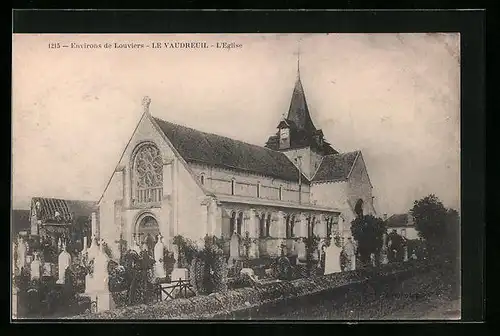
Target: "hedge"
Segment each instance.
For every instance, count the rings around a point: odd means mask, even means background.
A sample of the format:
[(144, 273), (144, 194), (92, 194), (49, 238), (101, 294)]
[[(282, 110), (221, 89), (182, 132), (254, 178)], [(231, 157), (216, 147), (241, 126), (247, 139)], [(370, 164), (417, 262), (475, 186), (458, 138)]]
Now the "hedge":
[(344, 272), (289, 281), (279, 281), (256, 286), (252, 288), (241, 288), (222, 293), (215, 293), (205, 296), (199, 296), (170, 300), (147, 305), (145, 304), (96, 313), (67, 317), (65, 319), (152, 319), (207, 319), (217, 316), (225, 316), (245, 310), (290, 299), (294, 299), (317, 294), (350, 285), (362, 283), (374, 278), (383, 278), (395, 276), (410, 276), (431, 266), (421, 261), (412, 261), (405, 263), (388, 264), (378, 268), (367, 268)]

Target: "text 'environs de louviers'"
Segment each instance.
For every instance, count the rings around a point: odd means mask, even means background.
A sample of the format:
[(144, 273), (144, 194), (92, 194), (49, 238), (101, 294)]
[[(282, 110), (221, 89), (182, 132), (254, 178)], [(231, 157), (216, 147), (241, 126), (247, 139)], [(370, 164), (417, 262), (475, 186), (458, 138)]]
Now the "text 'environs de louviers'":
[(233, 42), (219, 42), (211, 43), (199, 41), (194, 41), (192, 42), (161, 42), (139, 43), (125, 43), (119, 42), (97, 43), (78, 43), (72, 42), (69, 46), (74, 49), (100, 49), (104, 48), (127, 49), (141, 49), (145, 48), (160, 49), (164, 48), (167, 49), (189, 49), (220, 48), (224, 48), (228, 49), (233, 48), (241, 48), (243, 45)]

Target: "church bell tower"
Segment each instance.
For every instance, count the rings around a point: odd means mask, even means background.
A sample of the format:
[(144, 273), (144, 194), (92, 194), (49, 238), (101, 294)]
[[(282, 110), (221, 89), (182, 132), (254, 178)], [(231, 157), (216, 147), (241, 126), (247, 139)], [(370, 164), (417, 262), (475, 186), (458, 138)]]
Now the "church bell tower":
[(288, 114), (277, 124), (278, 132), (269, 138), (265, 147), (282, 152), (296, 165), (300, 165), (299, 169), (310, 179), (314, 176), (323, 156), (337, 153), (324, 138), (323, 132), (315, 127), (311, 118), (303, 87), (300, 74), (300, 57), (298, 57), (297, 66), (297, 76), (290, 103)]

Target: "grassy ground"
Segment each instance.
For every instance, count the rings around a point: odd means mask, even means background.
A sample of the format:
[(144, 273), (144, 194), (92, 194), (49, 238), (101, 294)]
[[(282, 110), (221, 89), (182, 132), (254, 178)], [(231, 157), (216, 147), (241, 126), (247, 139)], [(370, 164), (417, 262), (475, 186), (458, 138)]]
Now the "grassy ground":
[(258, 320), (276, 319), (281, 320), (394, 320), (437, 319), (458, 319), (460, 315), (459, 284), (455, 275), (448, 269), (435, 269), (426, 273), (395, 283), (381, 293), (370, 286), (364, 285), (330, 295), (323, 295), (298, 302), (290, 302), (231, 317), (235, 319)]

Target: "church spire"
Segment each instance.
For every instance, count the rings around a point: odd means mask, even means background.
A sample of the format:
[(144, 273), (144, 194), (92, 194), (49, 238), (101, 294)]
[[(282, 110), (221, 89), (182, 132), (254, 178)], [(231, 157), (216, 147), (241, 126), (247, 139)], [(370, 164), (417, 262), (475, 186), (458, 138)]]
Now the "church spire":
[(297, 56), (297, 76), (295, 86), (293, 91), (290, 105), (288, 113), (286, 119), (293, 121), (295, 125), (298, 129), (306, 131), (308, 133), (316, 131), (316, 129), (312, 121), (308, 108), (303, 87), (301, 82), (300, 73), (300, 39), (299, 41), (296, 54)]
[(300, 80), (300, 39), (298, 43), (297, 54), (297, 80)]

